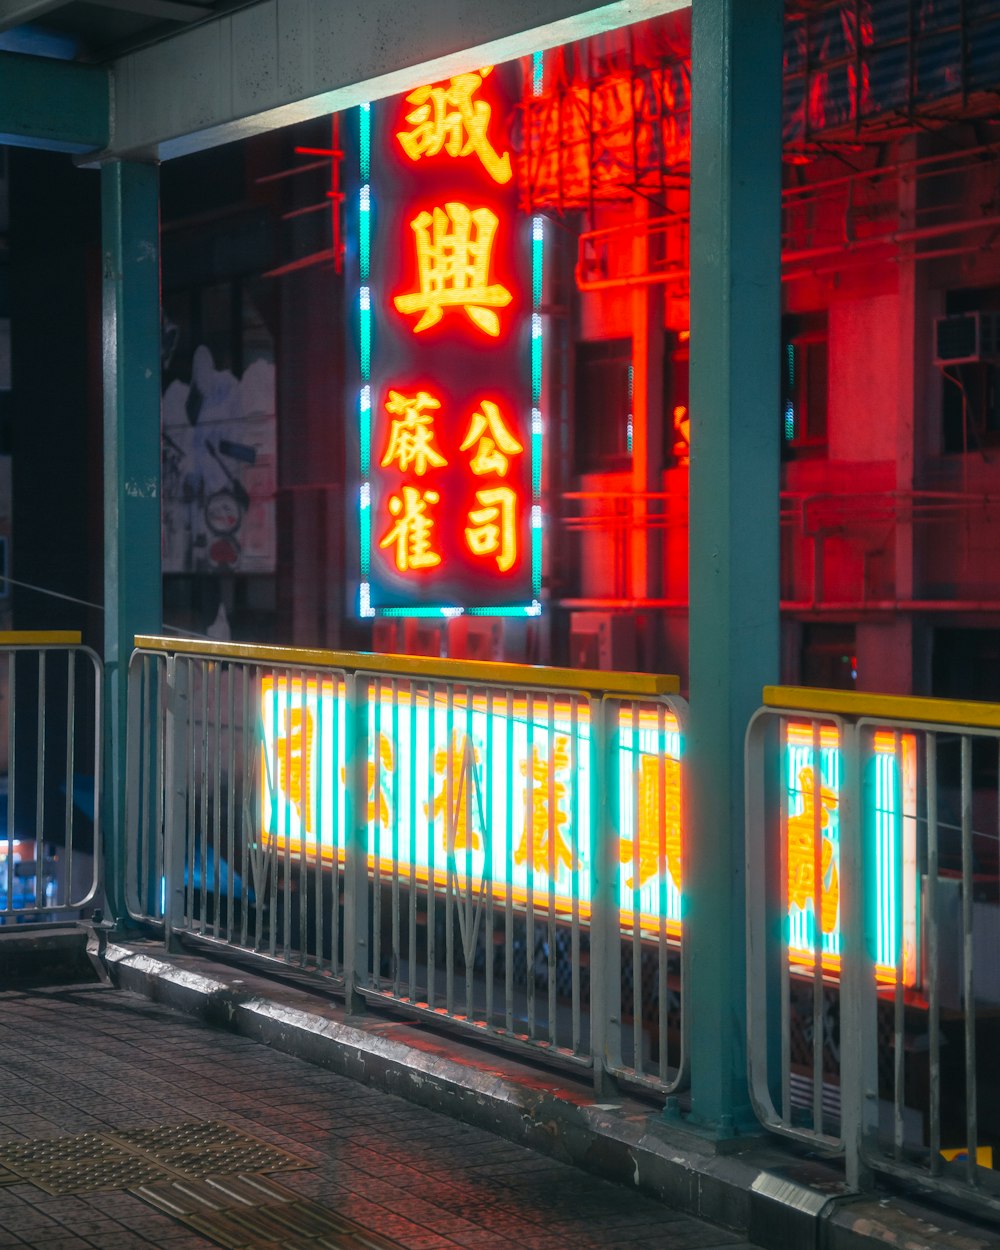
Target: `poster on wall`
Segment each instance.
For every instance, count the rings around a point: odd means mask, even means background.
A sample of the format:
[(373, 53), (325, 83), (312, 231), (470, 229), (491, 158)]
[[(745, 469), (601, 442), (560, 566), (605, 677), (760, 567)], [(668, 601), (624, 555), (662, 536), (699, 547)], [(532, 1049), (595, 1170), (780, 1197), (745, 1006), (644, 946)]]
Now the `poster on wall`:
[[(234, 355), (201, 315), (201, 328), (185, 323), (192, 302), (178, 302), (174, 318), (165, 310), (163, 331), (165, 388), (162, 400), (162, 556), (164, 573), (232, 572), (237, 573), (273, 573), (276, 565), (276, 395), (273, 347), (259, 327), (254, 351), (240, 353), (249, 359), (241, 370), (229, 364)], [(186, 339), (193, 345), (186, 353), (183, 348)]]

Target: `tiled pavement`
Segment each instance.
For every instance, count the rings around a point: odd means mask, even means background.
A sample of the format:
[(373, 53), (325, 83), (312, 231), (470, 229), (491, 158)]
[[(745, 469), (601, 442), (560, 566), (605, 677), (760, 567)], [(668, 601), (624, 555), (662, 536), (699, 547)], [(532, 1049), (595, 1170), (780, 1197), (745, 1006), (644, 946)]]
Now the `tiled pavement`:
[[(64, 990), (0, 992), (0, 1149), (20, 1141), (215, 1121), (295, 1155), (306, 1167), (272, 1176), (279, 1184), (399, 1246), (420, 1250), (451, 1250), (455, 1247), (537, 1250), (589, 1250), (592, 1246), (640, 1250), (708, 1250), (712, 1247), (748, 1248), (736, 1235), (468, 1126), (137, 997), (105, 986)], [(29, 1246), (47, 1250), (198, 1250), (216, 1245), (125, 1190), (54, 1195), (10, 1175), (0, 1187), (0, 1248)]]

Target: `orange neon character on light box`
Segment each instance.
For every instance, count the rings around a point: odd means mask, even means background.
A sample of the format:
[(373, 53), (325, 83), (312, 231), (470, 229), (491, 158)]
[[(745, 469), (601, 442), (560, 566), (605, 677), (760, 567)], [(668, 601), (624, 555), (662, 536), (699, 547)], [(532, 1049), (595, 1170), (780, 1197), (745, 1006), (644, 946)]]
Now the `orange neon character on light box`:
[(638, 859), (638, 882), (633, 875), (626, 879), (628, 889), (639, 888), (660, 872), (660, 793), (662, 788), (665, 808), (662, 855), (675, 887), (681, 890), (681, 844), (680, 794), (681, 776), (680, 760), (667, 756), (661, 760), (651, 756), (643, 756), (639, 763), (638, 792), (638, 851), (633, 840), (621, 839), (619, 846), (620, 862), (633, 867)]
[(426, 156), (435, 156), (443, 150), (449, 157), (458, 158), (475, 153), (491, 178), (499, 184), (506, 184), (512, 178), (512, 168), (509, 154), (498, 155), (487, 135), (493, 109), (486, 101), (473, 99), (494, 67), (486, 66), (478, 72), (470, 72), (451, 77), (448, 85), (424, 86), (407, 95), (406, 102), (414, 106), (405, 119), (411, 126), (410, 131), (399, 131), (396, 136), (407, 156), (415, 162)]
[(495, 555), (498, 569), (502, 572), (508, 571), (517, 560), (516, 494), (509, 486), (500, 486), (492, 489), (478, 491), (475, 498), (482, 507), (468, 511), (469, 524), (464, 531), (468, 549), (476, 556)]
[(381, 466), (386, 468), (395, 462), (404, 474), (412, 467), (417, 476), (423, 476), (429, 468), (445, 467), (448, 462), (433, 444), (434, 436), (434, 419), (429, 410), (441, 409), (440, 401), (428, 393), (420, 390), (415, 396), (406, 396), (391, 389), (384, 408), (394, 417)]
[(431, 212), (421, 211), (410, 223), (415, 239), (419, 291), (396, 296), (393, 301), (397, 310), (405, 315), (420, 312), (422, 316), (413, 327), (414, 334), (440, 323), (445, 308), (462, 308), (473, 323), (489, 337), (499, 337), (500, 321), (494, 309), (506, 307), (514, 297), (503, 284), (490, 282), (490, 266), (499, 218), (486, 207), (471, 209), (464, 203), (451, 201)]
[(380, 548), (395, 547), (395, 563), (400, 572), (433, 568), (441, 563), (441, 555), (433, 549), (431, 534), (434, 524), (433, 518), (428, 515), (428, 506), (437, 504), (440, 500), (439, 492), (433, 490), (421, 491), (416, 487), (404, 486), (400, 494), (391, 496), (388, 506), (390, 512), (396, 521), (380, 542)]
[[(446, 778), (440, 789), (436, 791), (432, 804), (424, 804), (425, 813), (435, 820), (443, 816), (445, 823), (442, 839), (444, 850), (449, 851), (449, 833), (453, 838), (452, 851), (482, 851), (482, 840), (472, 822), (476, 814), (475, 807), (481, 804), (481, 796), (477, 794), (478, 784), (475, 774), (480, 764), (480, 755), (468, 735), (460, 735), (456, 729), (452, 734), (451, 750), (441, 749), (434, 754), (434, 772), (437, 777)], [(449, 827), (447, 773), (456, 761), (460, 761), (458, 780), (453, 782), (454, 796), (453, 819)]]
[[(808, 767), (800, 769), (799, 778), (803, 806), (801, 812), (788, 818), (787, 862), (789, 903), (802, 910), (815, 903), (816, 882), (814, 838), (816, 814), (816, 786), (814, 769)], [(829, 813), (838, 807), (838, 795), (821, 783), (819, 795), (820, 815), (821, 931), (828, 934), (836, 928), (839, 909), (839, 876), (833, 860), (833, 845), (828, 833)]]
[[(521, 839), (513, 857), (516, 864), (531, 862), (534, 872), (550, 873), (550, 855), (553, 876), (557, 871), (560, 862), (568, 869), (573, 868), (573, 850), (562, 835), (570, 817), (563, 807), (567, 794), (566, 782), (550, 778), (550, 769), (554, 774), (569, 769), (568, 739), (562, 735), (555, 735), (552, 761), (541, 756), (537, 746), (532, 747), (530, 798), (526, 787), (525, 794), (526, 804), (525, 825)], [(521, 760), (520, 769), (523, 776), (528, 777), (529, 767), (527, 760)], [(555, 811), (549, 811), (550, 783)]]
[(509, 457), (523, 452), (523, 447), (510, 432), (504, 423), (499, 406), (494, 402), (485, 399), (471, 418), (469, 428), (459, 450), (467, 451), (476, 443), (476, 452), (470, 463), (471, 471), (479, 477), (493, 473), (505, 477), (509, 466)]

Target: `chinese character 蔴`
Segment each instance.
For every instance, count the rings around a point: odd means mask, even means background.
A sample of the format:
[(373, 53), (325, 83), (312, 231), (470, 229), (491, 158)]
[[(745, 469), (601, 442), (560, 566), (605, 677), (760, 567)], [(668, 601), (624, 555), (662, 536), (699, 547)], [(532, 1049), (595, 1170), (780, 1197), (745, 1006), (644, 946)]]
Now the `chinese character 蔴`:
[(464, 529), (467, 547), (475, 556), (496, 555), (498, 569), (505, 573), (513, 566), (517, 557), (517, 534), (515, 512), (517, 497), (514, 491), (507, 485), (476, 492), (476, 500), (481, 506), (468, 512), (469, 525)]
[[(529, 861), (529, 854), (534, 871), (549, 872), (551, 855), (551, 874), (556, 875), (558, 862), (568, 869), (573, 867), (573, 852), (562, 833), (570, 817), (563, 807), (567, 791), (565, 781), (554, 780), (554, 775), (569, 768), (568, 739), (562, 735), (556, 735), (552, 760), (541, 757), (537, 746), (532, 747), (531, 775), (532, 785), (524, 790), (526, 803), (525, 824), (520, 842), (514, 853), (514, 862), (520, 865)], [(520, 771), (527, 779), (529, 768), (525, 759), (520, 765)], [(554, 803), (554, 811), (549, 811), (550, 789)]]
[(407, 103), (414, 106), (405, 119), (413, 128), (408, 131), (398, 131), (396, 136), (408, 157), (415, 161), (426, 155), (435, 156), (443, 150), (451, 157), (463, 157), (475, 153), (489, 174), (497, 183), (505, 184), (513, 177), (510, 156), (505, 152), (501, 157), (494, 149), (487, 134), (492, 110), (488, 102), (472, 99), (494, 67), (488, 66), (478, 71), (453, 76), (447, 86), (424, 86), (410, 93), (406, 98)]
[[(661, 762), (657, 757), (643, 755), (640, 760), (638, 786), (638, 882), (635, 881), (636, 844), (633, 840), (621, 839), (619, 861), (633, 866), (633, 876), (627, 879), (628, 889), (634, 889), (660, 873), (660, 818)], [(663, 853), (669, 875), (679, 891), (681, 887), (680, 761), (667, 755), (663, 760), (663, 784), (665, 815), (663, 833)]]
[(481, 404), (481, 411), (476, 411), (471, 418), (469, 428), (459, 450), (466, 451), (476, 443), (476, 454), (470, 462), (471, 471), (478, 476), (496, 473), (500, 476), (506, 476), (509, 464), (509, 457), (523, 452), (523, 447), (510, 432), (504, 423), (499, 407), (495, 402), (484, 400)]
[(421, 492), (417, 487), (404, 486), (400, 495), (391, 496), (388, 506), (391, 514), (397, 520), (380, 542), (380, 549), (395, 546), (395, 563), (400, 572), (436, 567), (441, 561), (441, 555), (432, 549), (431, 532), (435, 521), (427, 514), (428, 506), (439, 502), (440, 496), (437, 491), (429, 490)]
[(301, 825), (307, 833), (312, 831), (313, 823), (311, 806), (309, 763), (313, 734), (313, 717), (311, 712), (302, 708), (287, 708), (283, 719), (282, 732), (275, 740), (275, 752), (277, 756), (279, 785), (286, 795), (289, 802), (298, 809)]
[[(808, 767), (800, 770), (798, 777), (803, 806), (802, 811), (787, 820), (788, 838), (787, 849), (789, 902), (803, 911), (807, 904), (815, 905), (816, 886), (814, 837), (816, 790), (814, 770)], [(838, 808), (838, 796), (821, 784), (819, 799), (821, 806), (819, 821), (820, 832), (821, 908), (820, 920), (822, 932), (829, 933), (835, 929), (839, 910), (839, 875), (833, 859), (833, 843), (828, 833), (829, 813)]]
[(394, 297), (395, 308), (403, 314), (422, 313), (413, 329), (416, 334), (438, 323), (445, 308), (463, 308), (475, 325), (488, 335), (498, 337), (501, 323), (494, 309), (505, 307), (512, 301), (511, 292), (501, 284), (489, 282), (491, 254), (499, 219), (486, 207), (472, 209), (460, 202), (447, 202), (444, 208), (435, 207), (432, 214), (423, 210), (410, 224), (415, 236), (419, 291)]
[(480, 762), (480, 754), (466, 734), (461, 737), (456, 729), (452, 735), (451, 749), (440, 748), (434, 755), (434, 771), (437, 776), (445, 778), (440, 790), (435, 793), (432, 806), (425, 803), (425, 812), (436, 820), (443, 815), (445, 819), (443, 843), (447, 852), (449, 837), (447, 795), (448, 791), (447, 778), (449, 770), (458, 762), (458, 776), (454, 799), (453, 850), (482, 850), (480, 834), (473, 826), (475, 814), (472, 810), (475, 790), (479, 784), (475, 775)]
[(441, 408), (440, 400), (421, 390), (414, 396), (407, 396), (391, 389), (384, 408), (393, 416), (389, 437), (381, 465), (387, 467), (396, 461), (401, 472), (407, 472), (412, 466), (417, 476), (423, 476), (429, 467), (437, 468), (447, 466), (447, 460), (434, 446), (434, 419), (429, 411)]

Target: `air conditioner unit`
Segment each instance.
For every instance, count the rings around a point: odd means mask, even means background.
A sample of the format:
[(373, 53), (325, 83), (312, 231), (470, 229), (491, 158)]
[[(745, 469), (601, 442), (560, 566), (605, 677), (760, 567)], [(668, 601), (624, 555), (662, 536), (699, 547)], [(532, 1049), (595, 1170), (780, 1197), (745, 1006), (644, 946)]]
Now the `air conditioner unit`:
[(489, 661), (501, 660), (503, 656), (504, 621), (499, 618), (475, 617), (464, 615), (449, 620), (447, 624), (448, 642), (448, 654), (450, 658)]
[(634, 618), (629, 614), (612, 612), (576, 612), (571, 615), (570, 634), (570, 664), (576, 668), (624, 671), (634, 671), (636, 667), (636, 639)]
[(982, 362), (1000, 362), (1000, 311), (977, 311), (935, 318), (935, 347), (934, 364), (944, 366)]

